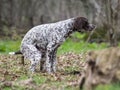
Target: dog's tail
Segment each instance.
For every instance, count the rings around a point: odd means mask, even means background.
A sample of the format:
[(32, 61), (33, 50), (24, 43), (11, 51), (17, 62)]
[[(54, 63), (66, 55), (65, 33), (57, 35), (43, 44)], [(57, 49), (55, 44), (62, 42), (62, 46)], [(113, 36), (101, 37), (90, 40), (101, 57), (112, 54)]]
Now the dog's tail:
[[(13, 55), (22, 54), (21, 51), (19, 50), (15, 52), (9, 52), (9, 55)], [(21, 62), (24, 66), (24, 56), (22, 55), (21, 60)]]
[(22, 54), (20, 50), (19, 50), (15, 52), (9, 52), (10, 55)]

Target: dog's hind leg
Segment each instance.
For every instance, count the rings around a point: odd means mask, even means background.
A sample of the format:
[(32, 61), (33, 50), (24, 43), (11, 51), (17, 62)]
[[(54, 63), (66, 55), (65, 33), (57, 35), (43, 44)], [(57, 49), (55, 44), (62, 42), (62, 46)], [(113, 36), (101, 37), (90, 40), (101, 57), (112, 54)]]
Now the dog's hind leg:
[(40, 62), (41, 58), (41, 52), (33, 45), (22, 45), (21, 47), (21, 51), (26, 59), (29, 59), (31, 62), (30, 70), (33, 72), (35, 71), (35, 68), (36, 64)]
[(46, 70), (45, 65), (46, 57), (45, 53), (41, 55), (43, 56), (42, 57), (40, 63), (40, 71), (45, 72), (46, 71), (45, 68)]

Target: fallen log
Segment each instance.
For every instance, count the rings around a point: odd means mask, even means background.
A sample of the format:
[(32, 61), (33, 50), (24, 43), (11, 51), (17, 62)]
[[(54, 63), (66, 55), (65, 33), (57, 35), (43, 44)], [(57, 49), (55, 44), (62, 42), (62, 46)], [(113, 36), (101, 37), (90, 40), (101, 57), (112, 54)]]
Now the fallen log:
[(87, 90), (93, 90), (95, 86), (96, 87), (97, 85), (104, 84), (108, 84), (118, 82), (120, 81), (120, 48), (118, 47), (113, 47), (109, 48), (97, 51), (91, 51), (88, 53), (88, 57), (86, 57), (87, 67), (86, 66), (85, 71), (82, 75), (80, 79), (80, 89)]

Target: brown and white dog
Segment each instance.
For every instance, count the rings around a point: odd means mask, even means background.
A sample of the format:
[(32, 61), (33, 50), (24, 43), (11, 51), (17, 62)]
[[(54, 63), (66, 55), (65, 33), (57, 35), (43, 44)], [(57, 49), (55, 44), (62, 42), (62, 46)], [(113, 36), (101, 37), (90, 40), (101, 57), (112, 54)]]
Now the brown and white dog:
[[(70, 34), (76, 32), (80, 32), (84, 30), (87, 31), (92, 31), (95, 27), (95, 25), (89, 23), (87, 18), (83, 17), (77, 17), (73, 18), (61, 21), (54, 23), (44, 24), (36, 26), (29, 30), (25, 36), (24, 37), (21, 43), (20, 51), (27, 60), (28, 58), (31, 62), (30, 70), (33, 72), (34, 72), (36, 64), (40, 61), (41, 62), (40, 69), (40, 70), (45, 71), (49, 73), (57, 71), (56, 70), (55, 66), (56, 64), (56, 53), (57, 49), (65, 40)], [(16, 53), (11, 53), (14, 54)]]

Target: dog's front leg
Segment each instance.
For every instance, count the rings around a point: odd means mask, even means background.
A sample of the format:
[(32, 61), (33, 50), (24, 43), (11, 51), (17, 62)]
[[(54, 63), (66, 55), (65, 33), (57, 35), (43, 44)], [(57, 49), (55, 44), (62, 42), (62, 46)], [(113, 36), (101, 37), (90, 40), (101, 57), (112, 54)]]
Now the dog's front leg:
[(56, 55), (57, 49), (55, 49), (52, 54), (52, 63), (51, 61), (52, 65), (51, 66), (52, 72), (56, 72)]
[(51, 73), (51, 61), (50, 57), (50, 53), (49, 50), (46, 54), (46, 62), (45, 60), (46, 71), (47, 73)]
[(52, 60), (52, 54), (54, 50), (54, 45), (56, 45), (52, 42), (50, 43), (49, 43), (47, 47), (46, 57), (45, 66), (46, 64), (46, 69), (47, 73), (51, 73), (52, 69), (51, 70)]

